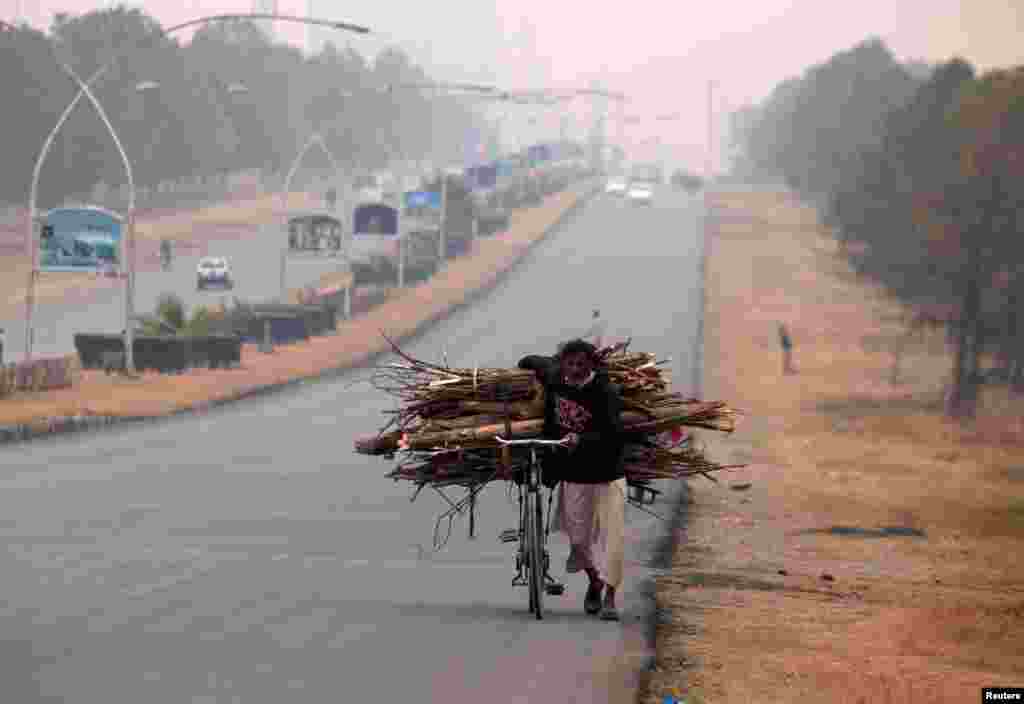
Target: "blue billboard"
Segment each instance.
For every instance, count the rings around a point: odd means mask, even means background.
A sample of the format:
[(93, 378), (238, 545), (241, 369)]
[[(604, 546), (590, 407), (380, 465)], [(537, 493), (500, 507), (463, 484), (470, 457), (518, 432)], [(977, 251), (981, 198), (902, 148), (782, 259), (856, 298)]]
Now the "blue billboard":
[(399, 232), (398, 217), (398, 210), (386, 204), (377, 203), (359, 205), (354, 211), (353, 222), (353, 235), (357, 237), (362, 236), (385, 236), (397, 238)]
[(464, 143), (464, 167), (468, 168), (476, 165), (484, 161), (487, 155), (484, 137), (480, 129), (472, 128), (467, 131)]
[(468, 169), (465, 174), (465, 182), (467, 187), (471, 190), (484, 190), (496, 187), (498, 174), (498, 168), (497, 164), (486, 164)]
[(92, 273), (116, 271), (120, 265), (121, 258), (120, 254), (123, 219), (120, 215), (94, 206), (56, 208), (43, 215), (40, 239), (40, 270), (54, 272), (88, 272)]
[(551, 148), (547, 145), (535, 145), (530, 147), (529, 147), (527, 155), (531, 166), (551, 160)]
[(403, 206), (406, 211), (439, 210), (441, 207), (441, 193), (432, 191), (410, 191), (403, 194)]

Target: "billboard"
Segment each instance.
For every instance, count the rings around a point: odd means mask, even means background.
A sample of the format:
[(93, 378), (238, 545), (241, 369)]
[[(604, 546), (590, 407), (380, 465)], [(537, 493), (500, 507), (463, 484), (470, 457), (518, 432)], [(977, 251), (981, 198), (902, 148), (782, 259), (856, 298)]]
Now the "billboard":
[(384, 203), (365, 203), (356, 207), (353, 216), (353, 232), (350, 255), (353, 261), (365, 261), (375, 256), (395, 257), (398, 252), (399, 232), (399, 209)]
[(398, 210), (392, 206), (382, 203), (361, 204), (356, 208), (353, 217), (353, 233), (355, 237), (366, 236), (379, 236), (398, 237)]
[(432, 191), (408, 191), (403, 194), (403, 207), (407, 212), (440, 210), (441, 206), (441, 193)]
[(467, 188), (471, 190), (485, 190), (494, 188), (497, 184), (498, 170), (497, 164), (488, 164), (469, 168), (465, 174), (465, 180)]
[(43, 215), (40, 237), (40, 270), (52, 272), (73, 272), (106, 273), (119, 270), (121, 261), (122, 218), (118, 214), (93, 206), (56, 208)]
[(343, 225), (337, 218), (323, 214), (308, 214), (290, 217), (288, 224), (288, 246), (291, 251), (305, 251), (340, 250), (343, 237)]
[(472, 128), (467, 131), (464, 143), (464, 166), (467, 168), (472, 167), (484, 161), (487, 155), (485, 142), (481, 130), (476, 128)]
[(528, 157), (531, 167), (544, 162), (551, 160), (551, 148), (547, 145), (535, 145), (528, 148)]

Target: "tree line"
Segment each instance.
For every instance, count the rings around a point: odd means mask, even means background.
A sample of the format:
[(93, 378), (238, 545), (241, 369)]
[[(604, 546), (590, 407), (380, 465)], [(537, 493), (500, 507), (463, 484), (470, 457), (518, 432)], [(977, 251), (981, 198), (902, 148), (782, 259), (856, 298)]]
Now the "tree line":
[[(480, 127), (472, 111), (454, 96), (431, 94), (418, 86), (430, 78), (397, 47), (384, 50), (371, 61), (353, 49), (338, 49), (330, 43), (317, 55), (307, 56), (292, 46), (271, 41), (254, 22), (216, 22), (201, 27), (187, 42), (161, 35), (161, 24), (140, 10), (117, 7), (80, 15), (58, 14), (47, 33), (24, 25), (0, 25), (0, 85), (4, 91), (3, 128), (0, 132), (0, 202), (27, 203), (33, 165), (45, 138), (79, 88), (57, 63), (62, 60), (84, 80), (114, 55), (120, 57), (94, 88), (135, 167), (135, 180), (141, 185), (253, 169), (273, 174), (285, 170), (313, 131), (320, 133), (339, 160), (361, 169), (378, 168), (393, 160), (461, 159), (465, 133), (472, 127)], [(122, 167), (107, 133), (91, 105), (82, 99), (59, 136), (40, 176), (40, 203), (45, 207), (92, 188), (96, 183), (123, 184)]]
[(948, 410), (955, 415), (972, 416), (982, 379), (981, 354), (992, 351), (1000, 361), (997, 371), (1018, 391), (1024, 391), (1024, 321), (1019, 303), (1024, 299), (1024, 260), (1020, 236), (1024, 207), (1024, 66), (981, 73), (960, 57), (934, 66), (899, 62), (881, 40), (870, 39), (782, 83), (760, 104), (745, 107), (731, 115), (732, 131), (741, 157), (737, 163), (738, 176), (779, 180), (818, 206), (827, 223), (834, 227), (846, 255), (857, 273), (876, 281), (916, 311), (916, 323), (944, 325), (954, 346), (953, 389)]

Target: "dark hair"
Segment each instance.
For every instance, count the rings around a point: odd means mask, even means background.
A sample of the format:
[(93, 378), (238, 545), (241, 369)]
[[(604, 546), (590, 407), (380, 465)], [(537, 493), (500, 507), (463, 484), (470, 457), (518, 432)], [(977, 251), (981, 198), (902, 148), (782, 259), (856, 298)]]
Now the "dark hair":
[(592, 344), (581, 339), (577, 338), (564, 343), (559, 346), (558, 355), (559, 360), (563, 359), (567, 356), (575, 354), (582, 354), (586, 355), (594, 366), (600, 366), (603, 360), (599, 354), (597, 348)]

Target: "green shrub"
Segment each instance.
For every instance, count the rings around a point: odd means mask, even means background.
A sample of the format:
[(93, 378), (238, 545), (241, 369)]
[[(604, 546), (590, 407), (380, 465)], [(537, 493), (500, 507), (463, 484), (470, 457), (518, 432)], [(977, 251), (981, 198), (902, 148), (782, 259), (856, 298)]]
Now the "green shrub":
[(210, 334), (210, 326), (211, 318), (209, 310), (204, 306), (197, 306), (193, 311), (191, 317), (183, 327), (179, 330), (179, 334), (190, 336), (206, 336)]
[(186, 326), (186, 311), (184, 303), (181, 298), (172, 293), (164, 293), (159, 297), (156, 309), (156, 316), (169, 324), (176, 330), (180, 330)]

